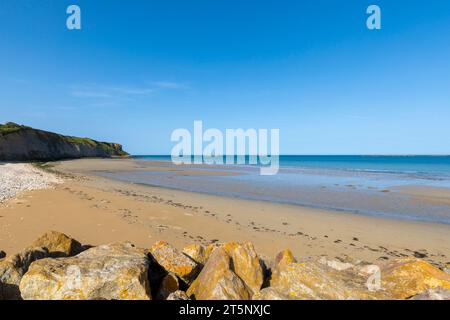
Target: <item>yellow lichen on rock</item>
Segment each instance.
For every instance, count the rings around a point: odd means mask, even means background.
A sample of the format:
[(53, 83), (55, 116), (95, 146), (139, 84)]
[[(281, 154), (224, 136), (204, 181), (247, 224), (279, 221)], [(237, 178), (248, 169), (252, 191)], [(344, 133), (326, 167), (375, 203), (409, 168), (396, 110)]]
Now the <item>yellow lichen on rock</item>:
[(235, 243), (228, 243), (224, 245), (224, 249), (232, 259), (233, 263), (233, 270), (245, 283), (253, 292), (258, 292), (261, 288), (264, 281), (264, 271), (261, 265), (260, 259), (254, 248), (253, 244), (248, 242), (243, 244)]
[(148, 277), (149, 263), (148, 257), (141, 249), (137, 249), (131, 243), (119, 243), (117, 244), (105, 245), (89, 249), (74, 257), (54, 259), (50, 258), (39, 260), (32, 263), (28, 271), (22, 278), (20, 282), (20, 290), (23, 300), (65, 300), (108, 299), (147, 300), (151, 299), (150, 289)]
[(207, 258), (205, 247), (201, 245), (197, 244), (192, 244), (183, 248), (182, 252), (186, 255), (188, 256), (196, 262), (200, 264), (205, 264), (206, 262), (206, 256)]
[(428, 289), (433, 289), (437, 288), (450, 289), (450, 275), (433, 266), (424, 260), (407, 258), (408, 259), (396, 259), (382, 268), (381, 276), (382, 278), (382, 287), (389, 292), (391, 297), (394, 299), (404, 299), (412, 297)]
[(205, 249), (205, 263), (208, 260), (214, 250), (222, 246), (223, 245), (216, 243), (212, 243), (214, 244), (209, 244)]
[(297, 262), (297, 261), (292, 253), (289, 249), (286, 249), (277, 254), (277, 255), (275, 259), (275, 264), (278, 265), (293, 263)]
[(206, 260), (219, 248), (225, 251), (231, 259), (233, 267), (233, 272), (241, 278), (249, 289), (254, 293), (259, 291), (264, 281), (264, 270), (261, 264), (261, 261), (252, 243), (248, 242), (245, 243), (229, 242), (228, 243), (218, 244), (210, 244), (205, 250)]
[(206, 264), (197, 278), (188, 289), (187, 295), (196, 299), (197, 300), (250, 300), (251, 296), (249, 289), (245, 284), (231, 269), (231, 258), (223, 248), (217, 248), (212, 253)]
[[(152, 299), (151, 290), (155, 294), (155, 298), (163, 300), (185, 300), (190, 298), (200, 300), (270, 300), (325, 299), (337, 300), (348, 299), (441, 299), (446, 300), (450, 295), (450, 274), (435, 267), (426, 261), (411, 258), (393, 260), (382, 266), (354, 262), (347, 257), (329, 260), (326, 256), (319, 258), (304, 258), (299, 264), (290, 250), (286, 249), (279, 253), (274, 260), (266, 259), (264, 263), (251, 243), (232, 242), (220, 244), (216, 243), (206, 247), (196, 244), (185, 247), (182, 252), (163, 241), (154, 244), (149, 250), (138, 248), (127, 242), (95, 247), (79, 253), (84, 249), (79, 242), (59, 232), (51, 231), (43, 235), (24, 251), (0, 260), (0, 299), (73, 300), (98, 299), (143, 300)], [(187, 292), (182, 291), (190, 284)]]
[(161, 241), (156, 243), (150, 248), (150, 252), (153, 257), (159, 265), (163, 267), (166, 271), (171, 272), (175, 274), (187, 283), (191, 283), (197, 275), (200, 269), (200, 265), (186, 255), (180, 252), (175, 248), (170, 245), (167, 242)]
[(276, 289), (271, 287), (269, 287), (261, 290), (253, 295), (252, 300), (293, 300), (294, 298), (288, 295), (287, 294)]
[(49, 252), (52, 257), (67, 257), (75, 255), (82, 251), (82, 245), (77, 241), (73, 239), (62, 233), (55, 231), (49, 231), (34, 241), (31, 247), (43, 247), (47, 248)]
[(385, 298), (384, 292), (370, 292), (365, 284), (365, 279), (359, 276), (355, 272), (337, 271), (316, 261), (308, 261), (301, 263), (292, 263), (279, 265), (273, 270), (270, 282), (270, 286), (288, 295), (292, 298), (300, 299), (327, 300), (368, 299), (374, 299)]

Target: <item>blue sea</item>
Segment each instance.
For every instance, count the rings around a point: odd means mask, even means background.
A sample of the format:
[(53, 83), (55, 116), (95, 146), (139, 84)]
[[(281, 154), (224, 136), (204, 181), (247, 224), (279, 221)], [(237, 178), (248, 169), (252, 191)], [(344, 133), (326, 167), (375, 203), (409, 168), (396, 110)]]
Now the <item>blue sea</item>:
[[(439, 192), (450, 192), (450, 156), (360, 156), (356, 155), (342, 156), (286, 156), (280, 156), (280, 169), (278, 174), (273, 176), (261, 176), (257, 165), (239, 165), (209, 166), (184, 165), (176, 168), (186, 168), (190, 171), (208, 171), (227, 172), (227, 175), (181, 174), (178, 170), (119, 172), (105, 172), (100, 174), (108, 177), (130, 182), (224, 196), (266, 201), (341, 211), (392, 218), (450, 224), (450, 207), (448, 201), (429, 201), (417, 195), (418, 189), (439, 188)], [(173, 167), (170, 156), (134, 156), (137, 161), (161, 161), (161, 166)], [(419, 188), (413, 193), (407, 192), (411, 188)]]
[[(293, 168), (336, 170), (375, 173), (387, 173), (403, 175), (419, 178), (441, 181), (450, 180), (450, 156), (387, 156), (381, 156), (373, 155), (369, 156), (359, 155), (331, 155), (327, 156), (319, 155), (280, 155), (280, 167)], [(148, 160), (172, 161), (170, 155), (141, 155), (139, 156), (134, 156), (135, 159)], [(450, 184), (444, 183), (446, 185), (450, 187)], [(248, 164), (248, 156), (246, 161)]]

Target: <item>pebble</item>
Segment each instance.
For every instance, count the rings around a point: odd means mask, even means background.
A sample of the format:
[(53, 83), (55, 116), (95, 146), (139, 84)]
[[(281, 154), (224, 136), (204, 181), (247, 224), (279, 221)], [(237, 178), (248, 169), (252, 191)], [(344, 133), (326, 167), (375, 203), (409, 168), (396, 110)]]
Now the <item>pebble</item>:
[(50, 188), (56, 184), (62, 183), (62, 180), (55, 175), (36, 168), (30, 164), (18, 163), (0, 163), (0, 203), (6, 200), (14, 198), (21, 192), (35, 190)]

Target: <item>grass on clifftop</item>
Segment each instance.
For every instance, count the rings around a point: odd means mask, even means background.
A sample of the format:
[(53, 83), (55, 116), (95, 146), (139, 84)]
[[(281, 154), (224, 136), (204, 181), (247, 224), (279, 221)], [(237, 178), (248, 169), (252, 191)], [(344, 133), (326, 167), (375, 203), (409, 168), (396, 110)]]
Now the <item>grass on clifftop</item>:
[(4, 135), (12, 133), (19, 131), (23, 129), (31, 129), (31, 128), (26, 126), (20, 125), (17, 124), (12, 122), (9, 122), (5, 124), (0, 124), (0, 135)]
[[(97, 141), (89, 138), (84, 138), (68, 136), (62, 136), (62, 138), (68, 142), (79, 144), (83, 144), (88, 145), (93, 147), (97, 147), (102, 149), (105, 150), (115, 149), (116, 145), (112, 143), (102, 142)], [(122, 150), (121, 156), (126, 156), (129, 154), (123, 151)]]

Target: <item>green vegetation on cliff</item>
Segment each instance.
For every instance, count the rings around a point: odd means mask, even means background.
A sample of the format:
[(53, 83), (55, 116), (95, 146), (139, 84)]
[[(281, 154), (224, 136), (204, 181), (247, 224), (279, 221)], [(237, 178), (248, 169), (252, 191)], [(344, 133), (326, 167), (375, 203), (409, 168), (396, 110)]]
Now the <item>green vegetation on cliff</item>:
[(11, 122), (4, 124), (0, 124), (0, 160), (48, 160), (69, 158), (94, 157), (127, 156), (129, 154), (123, 151), (121, 144), (101, 142), (88, 138), (83, 138), (63, 135), (36, 129)]
[(9, 122), (5, 124), (0, 124), (0, 135), (6, 135), (12, 133), (17, 132), (23, 129), (31, 129), (31, 128), (26, 126), (20, 125), (17, 124), (12, 122)]
[[(89, 138), (84, 138), (69, 136), (61, 136), (64, 140), (71, 143), (83, 145), (87, 145), (91, 147), (98, 148), (105, 150), (105, 151), (115, 147), (118, 144), (104, 142), (100, 142)], [(120, 150), (118, 155), (121, 156), (126, 156), (129, 154), (124, 151)]]

